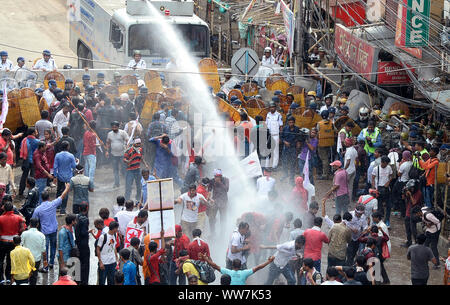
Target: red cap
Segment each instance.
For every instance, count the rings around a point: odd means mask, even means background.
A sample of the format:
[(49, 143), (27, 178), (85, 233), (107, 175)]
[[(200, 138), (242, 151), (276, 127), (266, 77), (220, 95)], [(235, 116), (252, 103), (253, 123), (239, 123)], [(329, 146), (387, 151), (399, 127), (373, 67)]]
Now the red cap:
[(342, 165), (342, 163), (338, 160), (335, 161), (331, 163), (330, 162), (330, 166), (334, 166), (341, 167)]
[(175, 229), (176, 233), (182, 232), (182, 228), (181, 225), (175, 225)]

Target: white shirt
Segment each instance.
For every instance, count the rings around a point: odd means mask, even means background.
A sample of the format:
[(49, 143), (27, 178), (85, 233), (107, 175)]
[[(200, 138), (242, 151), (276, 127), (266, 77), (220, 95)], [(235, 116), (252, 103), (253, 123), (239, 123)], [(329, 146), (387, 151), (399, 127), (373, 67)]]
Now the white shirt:
[(412, 166), (412, 161), (406, 161), (400, 165), (399, 171), (401, 174), (400, 181), (403, 182), (408, 182), (409, 180), (409, 172)]
[(49, 107), (56, 98), (54, 94), (49, 90), (51, 89), (47, 89), (43, 92), (43, 96), (47, 103)]
[(270, 55), (269, 59), (268, 57), (267, 59), (265, 55), (262, 56), (261, 65), (264, 66), (269, 66), (269, 67), (275, 64), (275, 59), (273, 55)]
[(130, 68), (145, 69), (146, 67), (146, 63), (142, 58), (137, 64), (136, 62), (133, 58), (132, 61), (131, 59), (128, 65), (128, 68)]
[(279, 135), (279, 130), (281, 125), (282, 126), (283, 125), (282, 118), (281, 114), (276, 111), (274, 113), (268, 112), (266, 118), (266, 123), (267, 127), (272, 135)]
[(20, 67), (17, 65), (15, 65), (11, 71), (16, 71), (20, 69), (27, 69), (25, 65), (24, 65), (21, 67)]
[[(391, 244), (389, 232), (387, 225), (382, 221), (384, 220), (380, 220), (376, 225), (383, 230), (385, 234), (389, 237), (389, 241), (388, 239), (387, 243), (389, 251), (390, 253), (391, 251)], [(383, 237), (383, 233), (379, 230), (378, 235), (381, 237)]]
[(60, 138), (62, 135), (61, 128), (67, 126), (69, 122), (70, 116), (70, 110), (65, 116), (62, 109), (56, 113), (56, 114), (53, 121), (53, 126), (56, 127)]
[(304, 232), (305, 231), (300, 228), (295, 228), (297, 229), (292, 230), (289, 235), (290, 235), (290, 240), (295, 240), (298, 236), (303, 235)]
[(232, 261), (235, 259), (239, 259), (240, 260), (242, 264), (246, 262), (246, 258), (242, 254), (242, 252), (233, 253), (231, 252), (232, 246), (234, 246), (238, 249), (239, 249), (243, 248), (244, 244), (245, 236), (241, 235), (237, 228), (232, 234), (231, 238), (227, 251), (227, 258)]
[(296, 240), (292, 240), (276, 246), (276, 247), (278, 251), (273, 255), (275, 256), (274, 263), (277, 267), (282, 268), (284, 268), (289, 261), (294, 257), (296, 256), (295, 241)]
[(348, 222), (347, 221), (347, 226), (351, 229), (356, 229), (359, 231), (356, 233), (352, 232), (352, 240), (355, 241), (360, 237), (361, 232), (367, 229), (368, 225), (367, 221), (367, 217), (363, 214), (359, 219), (355, 215), (355, 211), (351, 211), (350, 213), (352, 216), (352, 220)]
[(30, 228), (22, 233), (21, 238), (22, 238), (21, 243), (22, 246), (26, 248), (30, 249), (31, 252), (36, 262), (40, 261), (42, 253), (45, 252), (45, 235), (41, 232), (39, 231), (35, 228)]
[(0, 63), (0, 71), (9, 71), (13, 70), (13, 63), (8, 59), (6, 59), (5, 63), (1, 62)]
[(275, 183), (275, 179), (271, 177), (264, 176), (257, 179), (257, 181), (256, 186), (258, 194), (263, 197), (267, 198), (270, 191), (274, 189)]
[(326, 281), (321, 284), (322, 285), (342, 285), (344, 284), (335, 280), (333, 281)]
[[(375, 166), (372, 172), (372, 176), (375, 176), (375, 186), (372, 186), (378, 188), (378, 186), (383, 186), (389, 181), (389, 177), (393, 172), (392, 173), (392, 168), (388, 165), (384, 168), (383, 169), (379, 164), (376, 168)], [(378, 177), (378, 173), (379, 171), (379, 176), (381, 177)]]
[(308, 207), (312, 200), (312, 197), (315, 196), (315, 187), (312, 183), (306, 184), (304, 180), (303, 184), (303, 186), (307, 191), (308, 195), (307, 206), (308, 204)]
[(111, 235), (108, 233), (104, 234), (102, 234), (99, 238), (97, 244), (97, 246), (101, 248), (103, 244), (104, 240), (104, 238), (107, 238), (107, 240), (103, 247), (103, 248), (100, 252), (101, 260), (104, 265), (109, 264), (116, 263), (115, 249), (116, 247), (116, 239), (114, 235)]
[(124, 236), (126, 232), (126, 228), (129, 222), (133, 220), (136, 215), (140, 212), (136, 211), (131, 211), (124, 210), (117, 212), (118, 213), (114, 216), (117, 218), (119, 225), (119, 232)]
[[(369, 194), (365, 195), (361, 195), (358, 201), (358, 202), (364, 205), (365, 206), (365, 210), (364, 215), (368, 218), (370, 218), (375, 210), (377, 210), (378, 206), (378, 200), (371, 195)], [(374, 198), (365, 204), (363, 204), (365, 201), (369, 199), (370, 198)]]
[(148, 219), (141, 225), (136, 221), (135, 223), (134, 219), (136, 218), (133, 218), (127, 225), (126, 229), (131, 228), (141, 230), (144, 232), (139, 236), (140, 241), (140, 245), (144, 245), (144, 238), (149, 232), (149, 224)]
[(117, 213), (126, 209), (125, 208), (124, 206), (120, 206), (116, 204), (113, 207), (113, 213), (111, 213), (115, 216), (113, 217), (116, 217)]
[(181, 220), (186, 221), (184, 222), (194, 223), (198, 221), (198, 210), (200, 203), (201, 199), (206, 201), (205, 197), (202, 195), (198, 193), (193, 197), (189, 197), (188, 193), (184, 193), (178, 198), (182, 200), (183, 208), (182, 213)]
[(344, 164), (346, 165), (348, 160), (350, 160), (350, 163), (347, 169), (346, 170), (348, 175), (349, 175), (353, 174), (356, 170), (355, 165), (355, 161), (358, 156), (358, 154), (356, 150), (352, 145), (351, 147), (347, 147), (345, 154), (345, 159)]
[(37, 70), (50, 71), (57, 70), (57, 66), (54, 59), (50, 58), (47, 63), (43, 58), (39, 60), (38, 60), (34, 66), (33, 65), (33, 70)]
[(324, 105), (320, 108), (319, 113), (319, 114), (323, 112), (321, 111), (327, 110), (328, 112), (328, 110), (331, 106)]

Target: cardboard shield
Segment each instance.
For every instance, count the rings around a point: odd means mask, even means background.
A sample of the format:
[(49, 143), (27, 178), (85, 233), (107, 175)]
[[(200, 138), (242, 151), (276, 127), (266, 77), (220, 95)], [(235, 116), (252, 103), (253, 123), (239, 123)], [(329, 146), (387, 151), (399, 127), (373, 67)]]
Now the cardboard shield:
[[(5, 123), (4, 122), (4, 127), (8, 128), (14, 133), (19, 127), (23, 126), (23, 122), (21, 116), (19, 104), (19, 98), (20, 92), (17, 88), (13, 90), (8, 92), (7, 97), (9, 106), (7, 115)], [(1, 108), (1, 104), (2, 104), (0, 99), (0, 110)]]
[(133, 75), (126, 75), (121, 78), (119, 88), (118, 86), (119, 95), (123, 93), (127, 93), (129, 89), (133, 89), (135, 92), (137, 96), (138, 92), (138, 83), (137, 78)]
[(212, 87), (214, 93), (218, 93), (220, 90), (220, 81), (218, 72), (218, 68), (216, 62), (211, 58), (205, 58), (201, 60), (200, 61), (198, 65), (200, 73), (208, 73), (206, 74), (201, 74), (202, 78), (204, 79), (208, 86)]
[(19, 107), (23, 123), (28, 126), (33, 126), (40, 118), (40, 113), (38, 104), (36, 96), (33, 90), (29, 88), (24, 88), (20, 90), (19, 97)]
[(160, 76), (158, 72), (153, 70), (150, 70), (145, 74), (144, 79), (145, 84), (148, 89), (148, 93), (159, 93), (163, 92), (163, 88), (162, 83)]
[(45, 89), (48, 89), (48, 84), (49, 80), (55, 80), (57, 84), (57, 87), (63, 90), (64, 90), (65, 84), (65, 79), (64, 75), (59, 72), (55, 71), (53, 71), (47, 73), (44, 78), (44, 85)]

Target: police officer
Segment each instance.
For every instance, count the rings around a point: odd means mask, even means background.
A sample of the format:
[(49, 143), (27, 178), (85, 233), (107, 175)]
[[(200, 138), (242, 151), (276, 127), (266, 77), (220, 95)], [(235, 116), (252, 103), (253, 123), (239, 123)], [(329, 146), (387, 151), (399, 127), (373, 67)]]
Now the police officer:
[(82, 85), (81, 87), (84, 91), (86, 94), (86, 88), (91, 85), (90, 80), (91, 79), (89, 74), (83, 74), (82, 77)]
[(0, 54), (1, 60), (0, 67), (0, 71), (12, 71), (13, 69), (13, 64), (8, 58), (8, 52), (6, 51), (1, 51)]
[(365, 144), (364, 149), (366, 152), (368, 156), (369, 161), (368, 165), (370, 162), (374, 161), (374, 153), (376, 148), (380, 147), (382, 143), (381, 141), (381, 137), (380, 130), (376, 127), (375, 126), (375, 122), (373, 121), (369, 121), (368, 124), (367, 128), (363, 129), (358, 136), (358, 141), (365, 141)]
[(14, 67), (12, 71), (17, 71), (19, 69), (23, 69), (27, 68), (25, 66), (25, 61), (24, 57), (18, 57), (17, 60), (17, 65), (15, 66)]
[(129, 65), (128, 63), (128, 68), (135, 69), (146, 69), (146, 63), (142, 58), (141, 52), (137, 50), (136, 49), (133, 53), (133, 55), (134, 59), (130, 60)]
[(318, 134), (318, 153), (322, 163), (323, 174), (317, 178), (320, 180), (329, 180), (331, 177), (329, 164), (334, 160), (331, 160), (332, 149), (335, 143), (334, 127), (332, 123), (329, 119), (329, 114), (328, 110), (323, 110), (321, 113), (322, 120), (318, 122), (317, 126)]
[(33, 70), (52, 71), (57, 70), (57, 66), (55, 60), (51, 58), (51, 52), (48, 50), (44, 50), (42, 54), (43, 54), (43, 58), (37, 61), (35, 65), (33, 66)]
[(381, 134), (381, 138), (382, 146), (383, 144), (388, 152), (392, 147), (392, 142), (391, 133), (389, 132), (387, 132), (387, 126), (386, 122), (383, 121), (378, 124), (378, 126)]

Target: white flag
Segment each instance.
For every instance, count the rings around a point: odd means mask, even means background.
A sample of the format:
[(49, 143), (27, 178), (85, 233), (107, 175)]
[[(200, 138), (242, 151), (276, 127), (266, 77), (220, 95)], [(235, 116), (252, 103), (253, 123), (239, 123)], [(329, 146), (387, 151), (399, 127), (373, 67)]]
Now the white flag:
[(303, 183), (304, 187), (308, 187), (306, 186), (310, 185), (309, 174), (309, 163), (310, 151), (308, 150), (306, 158), (306, 161), (303, 169), (304, 181)]
[(2, 106), (0, 118), (0, 129), (4, 128), (3, 127), (4, 122), (5, 123), (8, 112), (9, 106), (7, 95), (7, 89), (6, 82), (4, 82), (3, 93)]
[(256, 151), (255, 151), (239, 162), (244, 171), (247, 176), (247, 177), (251, 178), (261, 176), (263, 175), (261, 165)]
[(80, 0), (67, 0), (67, 9), (68, 7), (67, 16), (67, 20), (70, 22), (76, 22), (81, 21), (80, 6)]

